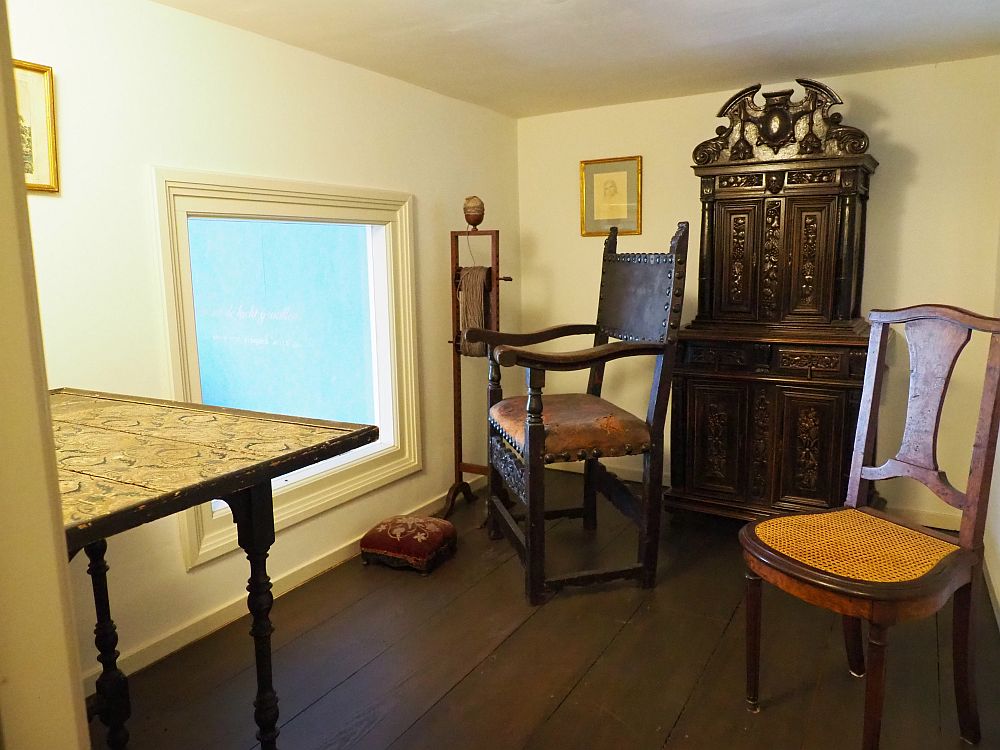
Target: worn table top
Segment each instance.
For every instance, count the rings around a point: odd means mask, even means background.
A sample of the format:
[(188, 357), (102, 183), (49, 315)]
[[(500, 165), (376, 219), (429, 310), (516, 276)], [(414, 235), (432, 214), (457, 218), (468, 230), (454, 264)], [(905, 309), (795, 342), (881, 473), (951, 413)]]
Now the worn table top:
[(378, 427), (273, 415), (203, 405), (59, 388), (49, 393), (64, 523), (69, 548), (72, 552), (95, 540), (251, 486), (377, 440)]

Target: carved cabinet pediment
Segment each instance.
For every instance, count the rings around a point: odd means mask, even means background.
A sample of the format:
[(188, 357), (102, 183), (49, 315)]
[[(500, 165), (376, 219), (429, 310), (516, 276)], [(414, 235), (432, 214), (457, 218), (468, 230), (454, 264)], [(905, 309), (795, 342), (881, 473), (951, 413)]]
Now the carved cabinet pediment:
[(834, 91), (817, 81), (797, 79), (804, 92), (798, 100), (791, 89), (760, 93), (760, 84), (736, 92), (717, 114), (728, 122), (696, 147), (693, 153), (702, 206), (698, 312), (693, 322), (682, 331), (673, 394), (671, 490), (667, 494), (667, 504), (750, 518), (790, 509), (824, 507), (841, 503), (859, 401), (868, 326), (860, 317), (864, 257), (865, 218), (870, 182), (878, 162), (868, 154), (868, 137), (861, 129), (843, 124), (842, 114), (830, 110), (843, 103)]

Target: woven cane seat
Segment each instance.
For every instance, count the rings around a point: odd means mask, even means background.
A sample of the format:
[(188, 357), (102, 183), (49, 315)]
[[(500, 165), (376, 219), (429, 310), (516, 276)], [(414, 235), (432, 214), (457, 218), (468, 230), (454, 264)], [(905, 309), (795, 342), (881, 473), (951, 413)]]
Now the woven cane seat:
[(758, 539), (779, 553), (819, 570), (845, 578), (874, 583), (890, 583), (914, 580), (926, 574), (947, 556), (959, 550), (958, 546), (905, 527), (876, 516), (850, 508), (834, 512), (778, 517), (761, 522), (754, 528)]
[[(617, 456), (643, 453), (649, 450), (650, 432), (645, 421), (601, 398), (587, 394), (554, 394), (543, 397), (543, 423), (545, 427), (545, 440), (544, 453), (546, 462), (573, 461), (602, 456)], [(527, 396), (504, 399), (489, 410), (489, 420), (519, 452), (523, 454)]]

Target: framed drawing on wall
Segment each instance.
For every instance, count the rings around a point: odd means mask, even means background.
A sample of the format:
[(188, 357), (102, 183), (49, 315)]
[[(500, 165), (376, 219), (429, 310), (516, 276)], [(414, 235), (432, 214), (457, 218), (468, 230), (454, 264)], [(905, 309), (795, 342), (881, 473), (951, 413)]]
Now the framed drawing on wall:
[(59, 191), (53, 77), (52, 68), (45, 65), (13, 60), (17, 105), (26, 188), (32, 190), (55, 192)]
[(626, 157), (581, 161), (580, 172), (581, 235), (586, 236), (608, 235), (611, 226), (617, 226), (621, 235), (641, 235), (641, 194), (642, 160), (641, 156)]

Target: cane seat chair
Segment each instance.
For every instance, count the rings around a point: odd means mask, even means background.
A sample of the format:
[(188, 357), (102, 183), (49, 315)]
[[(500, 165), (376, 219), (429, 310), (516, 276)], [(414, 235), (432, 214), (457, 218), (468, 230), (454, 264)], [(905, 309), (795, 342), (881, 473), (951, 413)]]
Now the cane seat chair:
[[(841, 614), (849, 669), (855, 676), (866, 676), (863, 749), (878, 749), (882, 717), (887, 629), (897, 622), (933, 615), (953, 597), (954, 684), (961, 737), (973, 745), (981, 739), (970, 649), (972, 586), (980, 577), (985, 520), (1000, 421), (1000, 319), (987, 318), (952, 307), (926, 305), (891, 311), (872, 311), (870, 342), (845, 506), (834, 510), (772, 518), (748, 524), (739, 534), (747, 569), (747, 700), (751, 711), (759, 708), (758, 694), (762, 579), (803, 600)], [(990, 334), (988, 359), (967, 487), (963, 493), (952, 485), (937, 463), (937, 443), (941, 412), (953, 369), (973, 330)], [(901, 446), (896, 456), (874, 467), (876, 427), (888, 334), (891, 324), (902, 324), (910, 355), (909, 397)], [(871, 481), (907, 476), (922, 483), (948, 504), (963, 512), (958, 536), (911, 525), (866, 506)], [(862, 638), (862, 619), (868, 623), (867, 675)]]
[[(666, 253), (617, 253), (617, 229), (613, 227), (604, 245), (600, 295), (596, 324), (563, 325), (532, 333), (514, 334), (468, 329), (465, 339), (489, 344), (488, 418), (489, 484), (487, 527), (492, 538), (507, 535), (524, 564), (526, 597), (533, 605), (542, 602), (547, 594), (568, 585), (581, 585), (622, 578), (638, 579), (645, 588), (655, 583), (661, 508), (664, 426), (683, 297), (689, 224), (681, 222)], [(637, 563), (624, 568), (580, 571), (575, 574), (547, 577), (545, 566), (545, 520), (561, 517), (581, 518), (584, 530), (596, 529), (596, 494), (604, 495), (639, 528)], [(656, 357), (646, 419), (641, 419), (600, 397), (606, 363), (611, 360), (642, 355)], [(584, 461), (584, 485), (582, 506), (568, 509), (545, 509), (544, 467), (547, 463)], [(644, 460), (642, 491), (639, 498), (600, 463), (600, 457), (643, 454)], [(542, 395), (546, 371), (590, 370), (587, 393)], [(579, 334), (594, 334), (593, 347), (575, 352), (543, 353), (521, 347)], [(500, 379), (500, 366), (525, 367), (528, 396), (503, 399)], [(510, 509), (517, 502), (524, 506), (524, 529)]]

